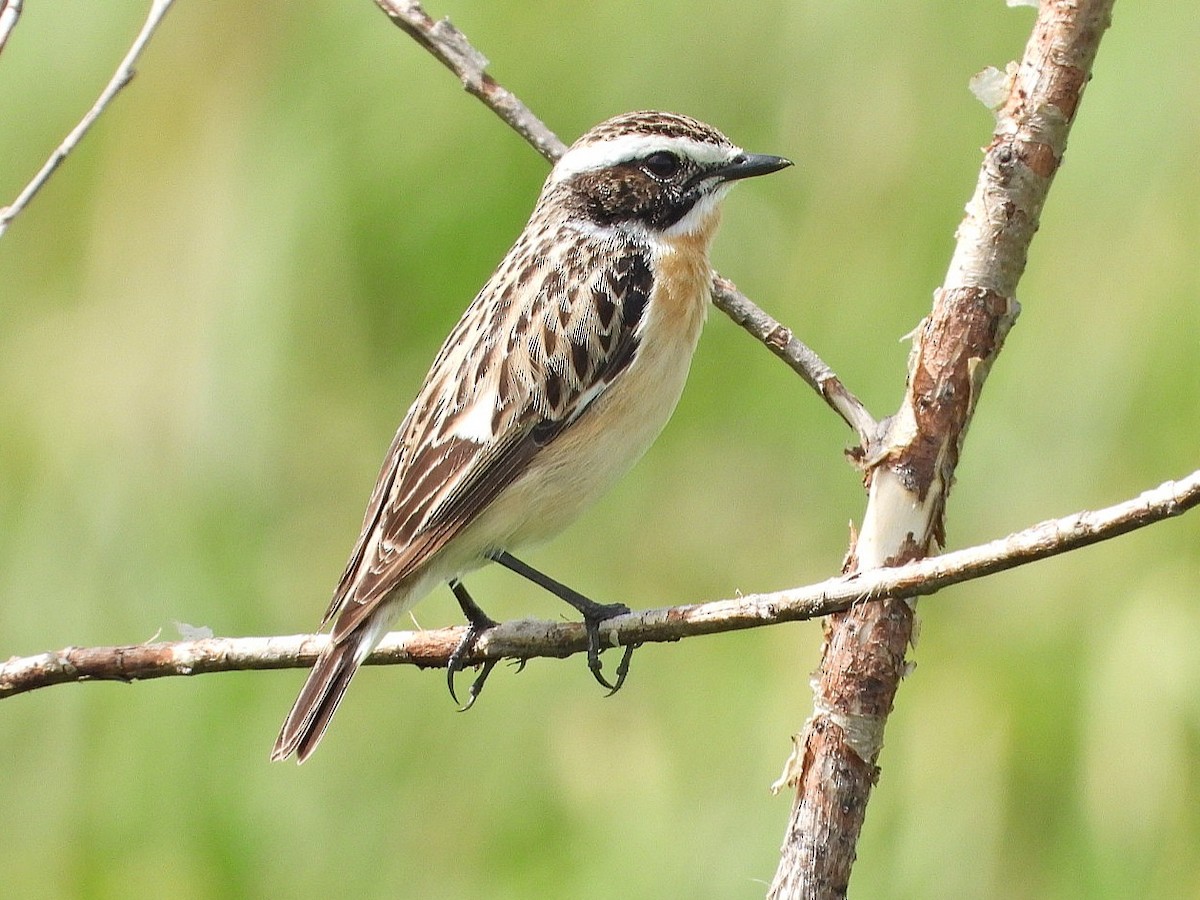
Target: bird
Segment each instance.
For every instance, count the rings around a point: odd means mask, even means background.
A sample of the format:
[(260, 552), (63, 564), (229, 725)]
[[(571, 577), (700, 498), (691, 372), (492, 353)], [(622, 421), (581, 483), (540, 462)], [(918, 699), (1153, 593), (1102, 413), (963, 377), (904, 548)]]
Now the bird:
[[(555, 162), (522, 232), (446, 339), (392, 441), (365, 512), (362, 528), (322, 623), (331, 632), (274, 744), (271, 759), (306, 761), (321, 740), (353, 676), (397, 618), (443, 582), (449, 584), (470, 625), (448, 664), (448, 680), (454, 696), (454, 674), (481, 633), (495, 624), (476, 604), (460, 579), (493, 560), (525, 576), (573, 605), (583, 616), (589, 639), (589, 666), (600, 683), (614, 692), (624, 680), (632, 647), (627, 647), (613, 685), (600, 674), (598, 624), (630, 609), (623, 604), (598, 604), (514, 558), (511, 551), (544, 541), (560, 532), (634, 464), (659, 435), (679, 400), (709, 305), (713, 275), (709, 254), (723, 199), (735, 181), (780, 170), (793, 164), (783, 157), (745, 152), (712, 126), (683, 114), (637, 110), (607, 119), (581, 135)], [(470, 707), (491, 667), (487, 665), (471, 688)]]

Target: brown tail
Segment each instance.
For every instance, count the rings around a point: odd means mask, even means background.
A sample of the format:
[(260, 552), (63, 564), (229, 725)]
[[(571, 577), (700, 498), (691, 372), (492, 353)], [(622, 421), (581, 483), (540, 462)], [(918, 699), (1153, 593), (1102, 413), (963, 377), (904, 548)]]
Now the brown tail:
[(271, 761), (282, 761), (295, 752), (299, 763), (303, 763), (318, 745), (352, 678), (360, 666), (360, 645), (368, 636), (361, 628), (328, 647), (317, 660), (298, 698), (284, 723), (271, 753)]

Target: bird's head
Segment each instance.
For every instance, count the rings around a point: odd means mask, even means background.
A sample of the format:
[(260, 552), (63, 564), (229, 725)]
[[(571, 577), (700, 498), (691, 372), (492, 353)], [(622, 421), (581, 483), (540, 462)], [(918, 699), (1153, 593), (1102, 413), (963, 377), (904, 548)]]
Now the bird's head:
[(605, 121), (583, 134), (556, 163), (543, 190), (543, 200), (563, 204), (569, 212), (599, 227), (623, 226), (660, 234), (686, 234), (707, 227), (719, 203), (734, 181), (781, 170), (793, 163), (782, 157), (747, 153), (713, 127), (683, 115), (654, 111), (625, 113)]

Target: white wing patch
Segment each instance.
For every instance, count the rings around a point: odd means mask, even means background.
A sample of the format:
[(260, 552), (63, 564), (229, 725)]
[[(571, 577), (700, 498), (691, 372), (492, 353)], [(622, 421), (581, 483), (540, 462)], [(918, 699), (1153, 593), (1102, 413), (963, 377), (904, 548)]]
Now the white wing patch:
[(489, 444), (494, 440), (493, 425), (494, 414), (499, 405), (495, 388), (489, 386), (471, 399), (469, 407), (456, 417), (450, 435), (483, 444)]

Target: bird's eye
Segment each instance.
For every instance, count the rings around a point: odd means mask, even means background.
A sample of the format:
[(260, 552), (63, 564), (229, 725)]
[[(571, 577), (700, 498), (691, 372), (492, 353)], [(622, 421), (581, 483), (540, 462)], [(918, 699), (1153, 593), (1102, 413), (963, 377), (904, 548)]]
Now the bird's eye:
[(670, 178), (680, 169), (681, 161), (677, 155), (668, 151), (657, 151), (646, 157), (642, 164), (644, 169), (652, 176), (662, 179)]

